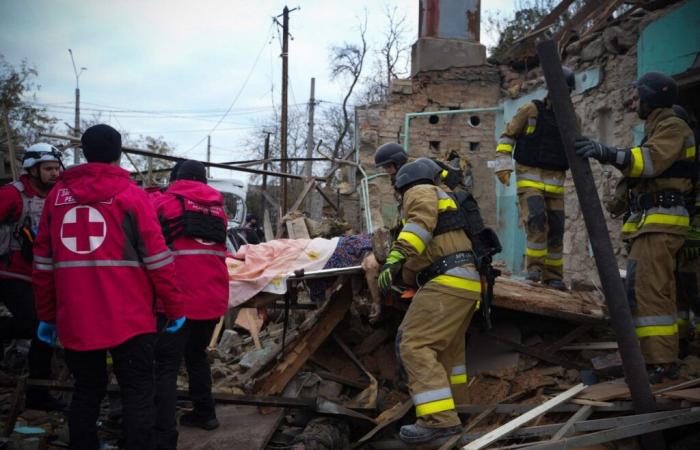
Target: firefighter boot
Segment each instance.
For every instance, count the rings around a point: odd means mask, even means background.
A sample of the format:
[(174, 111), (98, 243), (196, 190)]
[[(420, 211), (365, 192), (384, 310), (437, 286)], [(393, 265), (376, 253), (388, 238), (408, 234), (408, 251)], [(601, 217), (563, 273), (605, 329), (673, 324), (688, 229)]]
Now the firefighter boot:
[(179, 422), (181, 426), (200, 428), (207, 430), (213, 430), (219, 427), (219, 422), (215, 416), (209, 417), (204, 417), (199, 415), (195, 413), (186, 413), (181, 416)]
[(424, 443), (440, 438), (454, 435), (461, 432), (461, 426), (455, 426), (444, 428), (430, 428), (415, 424), (410, 425), (406, 425), (401, 427), (399, 435), (400, 439), (407, 443), (413, 444)]
[(551, 288), (563, 291), (567, 291), (568, 289), (566, 285), (562, 280), (558, 279), (552, 279), (545, 281), (544, 284)]
[(671, 380), (675, 380), (679, 378), (679, 365), (676, 363), (671, 363), (669, 364), (665, 364), (647, 365), (647, 372), (649, 379), (650, 384), (658, 384), (664, 381)]
[(532, 271), (528, 271), (526, 275), (525, 274), (525, 278), (527, 281), (536, 282), (540, 282), (541, 280), (542, 274), (540, 270), (534, 270)]

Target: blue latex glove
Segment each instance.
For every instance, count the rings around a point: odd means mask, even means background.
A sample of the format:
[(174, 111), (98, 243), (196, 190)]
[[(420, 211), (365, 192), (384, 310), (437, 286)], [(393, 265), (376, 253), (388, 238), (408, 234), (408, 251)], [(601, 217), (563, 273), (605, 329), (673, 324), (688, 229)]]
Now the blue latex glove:
[(185, 316), (182, 317), (174, 320), (170, 320), (170, 325), (166, 327), (164, 331), (167, 333), (175, 333), (180, 329), (181, 329), (186, 320)]
[(56, 325), (42, 321), (40, 321), (38, 327), (37, 333), (39, 340), (53, 347), (55, 346), (57, 338), (57, 334)]

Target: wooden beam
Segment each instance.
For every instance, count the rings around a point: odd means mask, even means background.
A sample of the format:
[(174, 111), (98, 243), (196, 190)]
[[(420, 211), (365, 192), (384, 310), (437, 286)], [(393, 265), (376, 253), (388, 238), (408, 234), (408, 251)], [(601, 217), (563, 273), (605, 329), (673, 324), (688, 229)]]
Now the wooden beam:
[(337, 205), (333, 202), (321, 188), (320, 186), (316, 185), (315, 188), (320, 194), (327, 203), (338, 213), (339, 209)]
[(463, 450), (479, 450), (504, 437), (522, 426), (531, 420), (536, 418), (558, 405), (565, 402), (579, 393), (586, 387), (584, 384), (580, 383), (530, 411), (510, 421), (497, 429), (490, 432), (478, 439), (463, 447)]
[(333, 294), (326, 309), (322, 311), (318, 320), (315, 325), (291, 345), (283, 358), (265, 378), (257, 383), (255, 391), (261, 395), (272, 395), (280, 393), (306, 362), (312, 354), (316, 351), (344, 317), (352, 302), (352, 288), (350, 283), (347, 279), (340, 290)]
[(302, 203), (306, 198), (309, 193), (316, 185), (316, 181), (312, 179), (305, 182), (304, 188), (299, 196), (291, 207), (288, 212), (294, 211), (298, 210)]
[(561, 439), (567, 436), (573, 432), (573, 427), (577, 422), (586, 420), (593, 412), (593, 407), (588, 405), (583, 406), (569, 418), (565, 424), (552, 436), (551, 440), (556, 441)]

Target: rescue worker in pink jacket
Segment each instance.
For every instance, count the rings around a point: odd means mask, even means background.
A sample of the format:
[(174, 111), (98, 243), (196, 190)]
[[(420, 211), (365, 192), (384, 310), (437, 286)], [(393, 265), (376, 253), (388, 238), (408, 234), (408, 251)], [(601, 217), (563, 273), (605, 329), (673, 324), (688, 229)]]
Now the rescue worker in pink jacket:
[(186, 322), (182, 329), (174, 334), (160, 334), (156, 347), (156, 401), (157, 413), (156, 426), (159, 449), (176, 449), (178, 436), (175, 419), (177, 377), (183, 353), (189, 381), (189, 393), (194, 405), (194, 411), (180, 417), (180, 425), (213, 430), (219, 426), (211, 392), (211, 374), (206, 349), (218, 320), (227, 311), (228, 297), (228, 274), (225, 262), (227, 222), (222, 194), (206, 184), (206, 171), (204, 165), (197, 161), (187, 160), (182, 163), (169, 187), (156, 201), (156, 210), (162, 225), (166, 241), (174, 257), (179, 286), (183, 293)]
[(156, 335), (155, 298), (160, 298), (165, 316), (172, 321), (165, 331), (176, 332), (185, 321), (181, 294), (176, 284), (174, 259), (165, 243), (156, 214), (145, 192), (132, 182), (127, 171), (120, 168), (121, 135), (108, 125), (96, 125), (86, 130), (81, 139), (83, 151), (88, 163), (66, 170), (46, 199), (35, 244), (33, 280), (39, 324), (38, 337), (53, 346), (58, 336), (65, 349), (65, 360), (76, 382), (69, 415), (70, 447), (76, 449), (98, 449), (97, 419), (108, 381), (106, 352), (110, 353), (122, 397), (125, 445), (127, 449), (155, 449), (154, 416), (154, 350)]

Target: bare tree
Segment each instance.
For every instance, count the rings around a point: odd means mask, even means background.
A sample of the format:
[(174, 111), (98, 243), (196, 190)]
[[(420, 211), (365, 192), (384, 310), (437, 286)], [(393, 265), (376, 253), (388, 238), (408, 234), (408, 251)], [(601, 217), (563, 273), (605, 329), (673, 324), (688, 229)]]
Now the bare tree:
[[(408, 47), (405, 42), (405, 36), (407, 31), (405, 14), (400, 14), (398, 8), (395, 6), (391, 9), (385, 4), (385, 14), (386, 24), (383, 44), (378, 51), (381, 57), (383, 74), (386, 78), (385, 91), (385, 95), (389, 94), (391, 80), (398, 77), (400, 73), (405, 73), (407, 60), (405, 57)], [(398, 65), (403, 62), (404, 66), (403, 70), (397, 70)]]
[(333, 145), (333, 158), (337, 158), (351, 123), (351, 119), (348, 109), (348, 103), (361, 76), (368, 48), (366, 39), (367, 21), (366, 13), (364, 19), (359, 26), (360, 43), (350, 43), (346, 42), (340, 46), (332, 46), (330, 54), (330, 66), (331, 78), (334, 80), (341, 78), (349, 79), (349, 84), (342, 102), (342, 114), (343, 118), (342, 127)]

